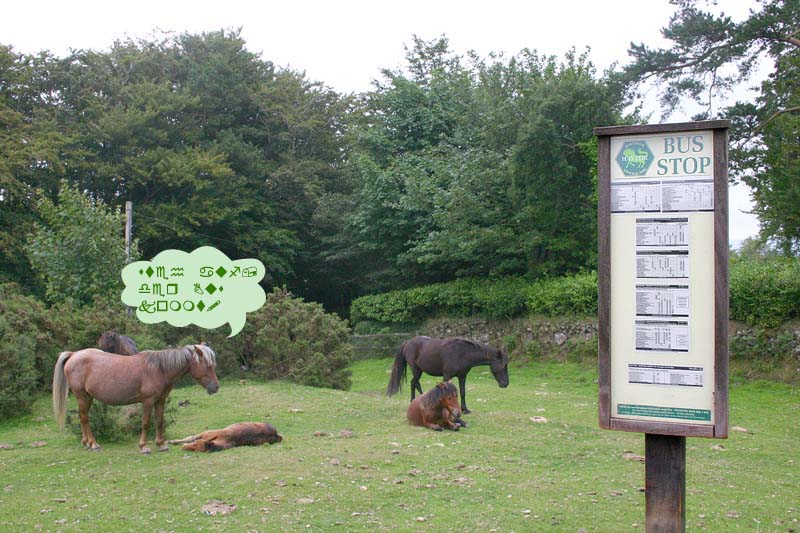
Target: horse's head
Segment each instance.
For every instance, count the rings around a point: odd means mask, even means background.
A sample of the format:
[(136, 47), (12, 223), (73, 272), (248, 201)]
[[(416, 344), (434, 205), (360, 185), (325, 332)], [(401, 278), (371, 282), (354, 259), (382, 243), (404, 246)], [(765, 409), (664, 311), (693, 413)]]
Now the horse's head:
[(437, 384), (437, 392), (440, 397), (439, 406), (447, 409), (450, 411), (452, 418), (459, 418), (462, 413), (461, 411), (457, 387), (448, 381), (446, 382), (441, 382)]
[(118, 343), (118, 334), (113, 331), (107, 331), (102, 333), (97, 342), (98, 347), (103, 351), (113, 353), (115, 348)]
[(193, 379), (205, 388), (209, 394), (213, 394), (217, 392), (219, 388), (219, 382), (215, 372), (216, 358), (214, 351), (204, 343), (199, 345), (191, 345), (192, 353), (189, 365), (189, 372)]
[(492, 348), (490, 363), (491, 372), (497, 381), (500, 387), (503, 388), (507, 387), (509, 383), (508, 370), (508, 355), (501, 350)]

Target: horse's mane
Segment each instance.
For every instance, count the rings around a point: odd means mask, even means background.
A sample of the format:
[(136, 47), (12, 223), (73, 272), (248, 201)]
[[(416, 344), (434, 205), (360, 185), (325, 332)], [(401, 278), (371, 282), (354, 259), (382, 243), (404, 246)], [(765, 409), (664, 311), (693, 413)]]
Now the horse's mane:
[(421, 401), (426, 408), (434, 408), (438, 406), (442, 400), (442, 399), (452, 395), (457, 395), (457, 389), (451, 382), (445, 382), (445, 387), (443, 388), (436, 386), (424, 394)]
[(216, 360), (215, 353), (206, 345), (201, 344), (199, 345), (189, 345), (179, 348), (174, 348), (157, 351), (146, 351), (142, 352), (146, 357), (147, 368), (167, 371), (178, 369), (187, 366), (197, 348), (201, 351), (204, 364), (212, 367), (216, 365)]
[(454, 340), (457, 342), (465, 343), (473, 346), (483, 351), (487, 351), (487, 345), (474, 340), (468, 338), (456, 337)]

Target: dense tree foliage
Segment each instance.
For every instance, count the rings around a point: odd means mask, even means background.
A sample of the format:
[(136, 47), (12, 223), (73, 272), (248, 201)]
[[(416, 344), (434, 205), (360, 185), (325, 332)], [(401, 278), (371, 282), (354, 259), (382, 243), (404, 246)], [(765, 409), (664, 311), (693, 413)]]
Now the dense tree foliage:
[(731, 154), (735, 179), (740, 179), (752, 188), (756, 214), (760, 219), (763, 238), (774, 239), (785, 253), (797, 254), (800, 250), (800, 91), (800, 0), (766, 0), (744, 20), (736, 22), (731, 17), (712, 9), (708, 2), (697, 0), (672, 0), (678, 9), (662, 33), (673, 45), (668, 49), (653, 49), (643, 45), (633, 45), (630, 51), (634, 61), (625, 69), (628, 80), (638, 86), (654, 81), (662, 86), (661, 101), (665, 113), (670, 113), (686, 96), (700, 102), (706, 110), (697, 118), (710, 118), (715, 115), (714, 103), (751, 78), (761, 65), (771, 65), (771, 73), (761, 84), (759, 97), (753, 102), (739, 102), (715, 113), (733, 120)]
[(359, 181), (355, 214), (351, 220), (375, 286), (387, 288), (424, 281), (439, 281), (463, 276), (530, 275), (559, 274), (591, 265), (594, 259), (594, 212), (591, 147), (593, 125), (620, 123), (622, 96), (604, 77), (598, 77), (588, 57), (571, 52), (561, 61), (526, 50), (511, 59), (470, 57), (466, 59), (450, 52), (444, 38), (428, 43), (417, 38), (408, 53), (406, 71), (385, 71), (375, 90), (364, 97), (361, 120), (352, 127), (355, 140), (351, 165)]
[[(384, 72), (372, 91), (354, 97), (340, 95), (294, 71), (280, 68), (248, 51), (238, 32), (221, 32), (143, 41), (119, 41), (106, 51), (77, 50), (65, 57), (19, 55), (8, 47), (0, 48), (0, 274), (58, 301), (60, 289), (34, 282), (23, 246), (38, 219), (39, 237), (28, 251), (34, 261), (44, 256), (41, 227), (56, 228), (48, 219), (66, 198), (57, 199), (60, 179), (89, 199), (117, 209), (128, 199), (134, 203), (134, 232), (144, 258), (169, 248), (189, 249), (212, 244), (231, 257), (257, 257), (267, 266), (267, 285), (285, 284), (299, 295), (344, 310), (352, 297), (361, 293), (464, 277), (558, 274), (591, 265), (594, 257), (592, 126), (619, 123), (623, 95), (606, 76), (598, 76), (587, 56), (570, 53), (561, 61), (525, 50), (515, 57), (462, 57), (450, 52), (446, 38), (428, 42), (415, 38), (404, 69)], [(97, 248), (90, 231), (82, 233), (85, 246)]]
[(190, 249), (208, 243), (232, 257), (258, 257), (267, 267), (269, 283), (287, 282), (306, 293), (311, 284), (324, 230), (313, 222), (326, 197), (340, 193), (342, 163), (346, 153), (342, 144), (347, 99), (291, 70), (280, 69), (247, 50), (237, 31), (196, 35), (184, 35), (159, 41), (116, 42), (108, 52), (76, 51), (64, 58), (23, 56), (6, 47), (0, 49), (0, 203), (0, 257), (3, 277), (31, 285), (21, 247), (33, 224), (35, 190), (55, 200), (60, 178), (113, 207), (130, 200), (134, 203), (134, 232), (146, 258), (168, 248)]
[[(48, 197), (42, 197), (37, 205), (43, 222), (36, 222), (26, 248), (33, 269), (42, 277), (48, 302), (65, 302), (79, 306), (92, 302), (95, 297), (113, 299), (122, 291), (122, 282), (119, 273), (126, 264), (126, 252), (124, 239), (119, 230), (124, 218), (119, 209), (110, 209), (100, 200), (92, 200), (64, 181), (58, 195), (58, 203), (54, 204)], [(132, 242), (132, 258), (137, 255), (136, 245)]]

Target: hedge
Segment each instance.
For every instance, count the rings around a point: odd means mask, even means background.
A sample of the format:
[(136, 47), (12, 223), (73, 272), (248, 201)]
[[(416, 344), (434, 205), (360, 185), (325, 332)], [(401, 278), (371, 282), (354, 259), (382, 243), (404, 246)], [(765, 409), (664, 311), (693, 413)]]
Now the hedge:
[[(374, 321), (387, 324), (417, 322), (437, 316), (467, 316), (474, 315), (492, 319), (508, 318), (528, 314), (551, 316), (591, 316), (597, 313), (597, 272), (587, 272), (532, 282), (522, 278), (506, 278), (495, 280), (465, 279), (361, 297), (354, 300), (351, 306), (351, 322)], [(730, 263), (730, 318), (754, 326), (772, 328), (788, 321), (800, 318), (800, 261), (793, 258), (776, 257), (738, 259)]]
[(595, 272), (589, 272), (532, 283), (524, 278), (505, 278), (493, 280), (465, 279), (357, 298), (351, 305), (351, 322), (356, 323), (366, 320), (372, 320), (384, 323), (397, 323), (418, 322), (437, 315), (460, 316), (476, 315), (492, 319), (503, 319), (530, 313), (549, 315), (589, 315), (597, 313), (597, 277)]
[(730, 318), (754, 326), (772, 328), (790, 320), (800, 318), (800, 262), (797, 258), (773, 257), (769, 258), (741, 259), (732, 262), (729, 275), (730, 299)]

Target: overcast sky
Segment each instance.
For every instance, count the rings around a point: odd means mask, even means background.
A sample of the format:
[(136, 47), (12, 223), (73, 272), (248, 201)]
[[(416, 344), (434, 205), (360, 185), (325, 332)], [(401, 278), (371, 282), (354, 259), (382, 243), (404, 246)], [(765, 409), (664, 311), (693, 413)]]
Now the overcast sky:
[[(631, 42), (643, 42), (653, 46), (666, 45), (659, 32), (675, 9), (667, 0), (610, 0), (602, 1), (556, 0), (481, 0), (406, 0), (395, 2), (343, 0), (333, 1), (288, 0), (272, 1), (141, 0), (129, 3), (89, 0), (41, 0), (30, 2), (16, 0), (4, 5), (0, 25), (0, 43), (11, 45), (20, 53), (48, 50), (61, 57), (73, 49), (107, 50), (116, 39), (160, 37), (164, 32), (193, 33), (240, 27), (248, 49), (281, 66), (304, 71), (311, 80), (322, 82), (341, 92), (369, 91), (372, 80), (379, 78), (381, 68), (397, 68), (403, 64), (405, 49), (415, 34), (427, 40), (446, 34), (454, 51), (474, 50), (483, 56), (491, 52), (513, 55), (526, 47), (547, 55), (561, 55), (573, 45), (580, 50), (591, 46), (590, 58), (600, 69), (628, 62), (627, 50)], [(743, 186), (731, 189), (731, 242), (737, 243), (759, 231), (755, 218), (741, 212), (750, 209), (748, 192)], [(757, 5), (754, 0), (722, 0), (718, 3), (737, 21)], [(675, 114), (669, 121), (688, 120), (688, 114)], [(659, 119), (658, 109), (653, 108), (653, 122)]]

